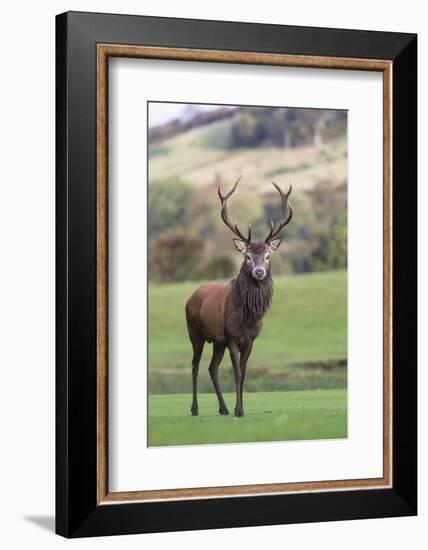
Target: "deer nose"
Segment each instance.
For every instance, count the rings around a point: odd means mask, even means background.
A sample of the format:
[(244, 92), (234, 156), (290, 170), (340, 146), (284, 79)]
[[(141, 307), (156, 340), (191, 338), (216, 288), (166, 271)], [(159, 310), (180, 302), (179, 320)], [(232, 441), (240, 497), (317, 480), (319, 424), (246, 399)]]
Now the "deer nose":
[(262, 268), (258, 267), (260, 268), (255, 268), (253, 272), (253, 276), (257, 279), (262, 279), (265, 277), (266, 273), (264, 268)]

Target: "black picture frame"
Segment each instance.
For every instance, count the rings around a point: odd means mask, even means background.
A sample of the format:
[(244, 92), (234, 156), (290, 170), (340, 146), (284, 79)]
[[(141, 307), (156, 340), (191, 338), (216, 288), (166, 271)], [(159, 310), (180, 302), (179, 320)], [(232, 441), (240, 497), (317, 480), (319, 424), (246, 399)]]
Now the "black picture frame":
[[(415, 515), (417, 511), (417, 291), (417, 36), (413, 34), (303, 27), (88, 13), (68, 12), (56, 17), (56, 395), (56, 533), (66, 537), (77, 537), (326, 521)], [(272, 495), (144, 502), (97, 505), (97, 477), (96, 270), (96, 173), (97, 169), (96, 114), (96, 47), (99, 43), (275, 53), (311, 56), (326, 56), (392, 61), (393, 97), (392, 122), (392, 160), (393, 201), (392, 250), (393, 295), (392, 323), (393, 479), (391, 488), (280, 494)]]

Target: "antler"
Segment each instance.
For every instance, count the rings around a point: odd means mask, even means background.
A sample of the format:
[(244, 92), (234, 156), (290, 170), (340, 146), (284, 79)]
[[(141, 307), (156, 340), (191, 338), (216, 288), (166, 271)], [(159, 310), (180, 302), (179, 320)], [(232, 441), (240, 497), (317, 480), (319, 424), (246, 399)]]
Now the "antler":
[[(289, 190), (286, 194), (283, 193), (278, 185), (273, 182), (272, 181), (272, 185), (276, 188), (280, 195), (282, 204), (281, 205), (281, 214), (279, 222), (277, 228), (274, 227), (273, 221), (271, 221), (271, 227), (270, 232), (265, 241), (265, 243), (269, 243), (287, 224), (291, 221), (293, 213), (290, 201), (288, 199), (291, 193), (292, 189), (291, 183)], [(286, 213), (287, 203), (289, 210), (289, 214), (286, 219)]]
[(231, 190), (226, 195), (222, 195), (220, 189), (220, 185), (218, 188), (218, 195), (220, 199), (222, 207), (221, 212), (221, 216), (223, 221), (231, 230), (236, 236), (247, 244), (250, 244), (251, 240), (251, 225), (249, 225), (248, 236), (246, 237), (241, 233), (238, 227), (236, 221), (233, 225), (229, 219), (229, 215), (227, 205), (227, 201), (236, 189), (239, 182), (242, 176), (240, 176), (233, 186)]

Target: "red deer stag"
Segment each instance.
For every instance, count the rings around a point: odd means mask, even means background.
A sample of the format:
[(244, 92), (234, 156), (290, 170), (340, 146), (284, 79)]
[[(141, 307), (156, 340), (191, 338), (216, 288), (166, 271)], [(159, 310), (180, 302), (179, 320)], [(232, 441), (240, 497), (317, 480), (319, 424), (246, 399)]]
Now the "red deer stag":
[(270, 265), (270, 256), (280, 245), (282, 239), (275, 236), (292, 220), (292, 209), (288, 198), (293, 187), (284, 195), (278, 185), (272, 183), (279, 193), (282, 201), (280, 221), (276, 227), (272, 221), (270, 231), (264, 242), (251, 243), (251, 225), (246, 238), (240, 231), (237, 224), (230, 223), (227, 202), (236, 189), (240, 177), (228, 194), (222, 195), (219, 186), (218, 193), (221, 203), (221, 219), (238, 238), (234, 239), (235, 248), (245, 256), (238, 276), (226, 284), (213, 282), (204, 284), (195, 291), (186, 303), (186, 315), (189, 337), (193, 347), (192, 374), (193, 388), (192, 415), (198, 415), (197, 389), (197, 380), (200, 360), (205, 342), (213, 343), (213, 354), (209, 367), (209, 372), (218, 398), (220, 414), (227, 415), (228, 411), (220, 388), (218, 372), (226, 347), (228, 348), (233, 366), (236, 390), (235, 416), (240, 417), (244, 416), (243, 403), (243, 387), (247, 364), (254, 341), (261, 331), (262, 319), (269, 308), (272, 300), (273, 288)]

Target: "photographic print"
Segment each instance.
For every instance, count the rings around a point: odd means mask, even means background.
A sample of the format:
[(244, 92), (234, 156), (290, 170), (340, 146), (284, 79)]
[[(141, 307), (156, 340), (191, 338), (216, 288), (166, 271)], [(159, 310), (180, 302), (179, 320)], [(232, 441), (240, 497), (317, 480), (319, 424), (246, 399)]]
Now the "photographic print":
[(347, 438), (347, 111), (266, 106), (223, 105), (149, 101), (148, 114), (148, 446), (167, 446)]

